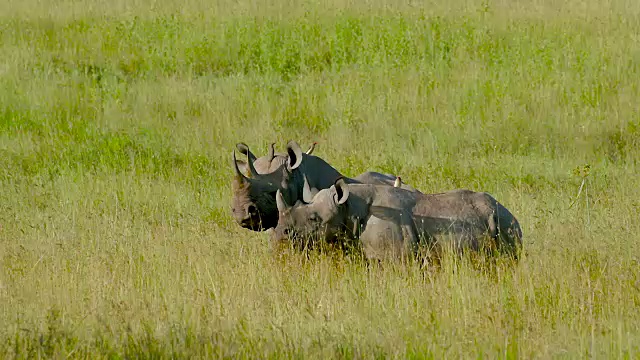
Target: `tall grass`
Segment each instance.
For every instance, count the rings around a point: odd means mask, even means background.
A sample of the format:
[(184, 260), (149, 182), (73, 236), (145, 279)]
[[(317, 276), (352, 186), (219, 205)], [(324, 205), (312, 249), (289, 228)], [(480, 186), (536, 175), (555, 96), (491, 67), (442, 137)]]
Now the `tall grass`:
[[(454, 1), (399, 4), (384, 1), (186, 2), (65, 1), (53, 3), (9, 0), (0, 9), (0, 313), (0, 353), (5, 357), (334, 357), (343, 358), (542, 357), (580, 357), (635, 358), (640, 352), (639, 206), (640, 92), (639, 4), (628, 1)], [(524, 229), (526, 255), (517, 267), (499, 267), (495, 273), (478, 270), (452, 257), (438, 272), (397, 266), (369, 269), (358, 258), (333, 254), (290, 254), (281, 260), (271, 252), (267, 234), (245, 231), (230, 220), (231, 149), (241, 140), (262, 155), (273, 140), (282, 149), (291, 138), (303, 144), (320, 141), (316, 153), (350, 177), (367, 170), (395, 173), (426, 193), (462, 187), (491, 193), (517, 216)]]

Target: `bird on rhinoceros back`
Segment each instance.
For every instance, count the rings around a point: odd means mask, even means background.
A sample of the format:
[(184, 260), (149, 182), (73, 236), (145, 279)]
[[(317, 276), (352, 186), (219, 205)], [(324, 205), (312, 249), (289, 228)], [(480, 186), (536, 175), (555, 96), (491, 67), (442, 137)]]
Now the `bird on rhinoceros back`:
[(314, 151), (315, 147), (318, 143), (317, 142), (313, 142), (309, 149), (306, 152), (306, 154), (310, 155)]

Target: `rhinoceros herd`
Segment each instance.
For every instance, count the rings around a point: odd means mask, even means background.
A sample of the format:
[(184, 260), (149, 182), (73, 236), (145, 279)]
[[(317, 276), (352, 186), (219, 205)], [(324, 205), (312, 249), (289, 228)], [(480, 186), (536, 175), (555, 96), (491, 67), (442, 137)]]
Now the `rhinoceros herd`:
[(331, 244), (347, 239), (357, 242), (368, 260), (403, 257), (415, 253), (421, 248), (437, 249), (440, 244), (453, 244), (455, 250), (471, 249), (476, 251), (485, 250), (507, 254), (517, 259), (522, 246), (522, 231), (516, 218), (501, 204), (487, 193), (467, 190), (455, 190), (434, 194), (425, 194), (401, 181), (399, 176), (368, 171), (354, 178), (346, 177), (322, 159), (314, 155), (315, 143), (304, 153), (296, 141), (289, 141), (285, 153), (276, 153), (272, 142), (268, 155), (257, 158), (244, 143), (237, 143), (236, 149), (246, 157), (246, 161), (236, 159), (236, 150), (233, 151), (233, 164), (235, 171), (232, 182), (233, 195), (231, 208), (233, 217), (241, 227), (255, 231), (272, 230), (271, 238), (274, 243), (296, 242), (301, 239), (321, 239)]

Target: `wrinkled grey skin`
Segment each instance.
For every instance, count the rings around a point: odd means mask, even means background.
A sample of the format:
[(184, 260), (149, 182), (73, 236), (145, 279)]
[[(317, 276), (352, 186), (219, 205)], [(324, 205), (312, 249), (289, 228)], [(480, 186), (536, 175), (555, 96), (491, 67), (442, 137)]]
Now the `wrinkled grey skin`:
[(522, 245), (522, 231), (516, 218), (503, 206), (487, 193), (467, 190), (457, 190), (436, 194), (424, 194), (393, 187), (362, 184), (348, 184), (339, 179), (334, 186), (319, 191), (310, 200), (311, 192), (305, 189), (305, 198), (291, 206), (278, 191), (276, 198), (279, 215), (278, 225), (272, 234), (272, 239), (276, 244), (283, 241), (317, 239), (330, 243), (338, 241), (342, 237), (358, 240), (367, 259), (403, 258), (416, 253), (421, 242), (434, 250), (451, 239), (455, 250), (460, 251), (466, 248), (478, 251), (486, 247), (511, 254), (515, 259)]
[[(322, 159), (309, 153), (303, 153), (299, 145), (294, 141), (290, 141), (287, 145), (286, 154), (275, 154), (273, 150), (269, 153), (274, 155), (270, 161), (257, 159), (252, 161), (254, 157), (244, 143), (245, 149), (240, 150), (249, 157), (246, 166), (251, 176), (245, 176), (240, 169), (242, 163), (236, 160), (234, 155), (235, 173), (232, 183), (233, 192), (232, 211), (235, 220), (240, 226), (255, 231), (262, 231), (275, 227), (277, 223), (278, 213), (275, 201), (276, 191), (280, 190), (286, 200), (292, 203), (302, 198), (303, 186), (306, 180), (309, 188), (313, 192), (328, 188), (339, 178), (344, 176)], [(347, 183), (366, 183), (393, 186), (396, 176), (374, 172), (366, 172), (353, 179), (344, 178)], [(415, 192), (418, 191), (410, 186), (403, 184), (402, 188)], [(262, 168), (259, 170), (254, 166), (257, 162)]]

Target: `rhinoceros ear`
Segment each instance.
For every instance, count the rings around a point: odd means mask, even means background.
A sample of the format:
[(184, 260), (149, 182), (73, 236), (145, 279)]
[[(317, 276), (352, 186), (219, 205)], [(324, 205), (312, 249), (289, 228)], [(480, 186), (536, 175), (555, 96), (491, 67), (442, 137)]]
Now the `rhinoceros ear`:
[(285, 201), (283, 196), (280, 190), (277, 190), (276, 195), (276, 202), (277, 208), (279, 212), (283, 212), (287, 210), (288, 206)]
[(303, 153), (298, 143), (293, 140), (287, 144), (287, 153), (289, 158), (288, 161), (289, 168), (292, 170), (297, 168), (300, 166), (303, 159)]
[(344, 204), (347, 200), (349, 196), (349, 191), (348, 187), (343, 178), (339, 178), (335, 183), (333, 186), (335, 190), (335, 197), (334, 199), (337, 204), (340, 205)]

